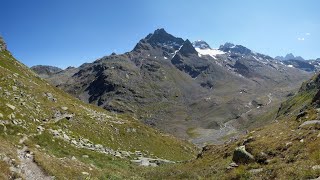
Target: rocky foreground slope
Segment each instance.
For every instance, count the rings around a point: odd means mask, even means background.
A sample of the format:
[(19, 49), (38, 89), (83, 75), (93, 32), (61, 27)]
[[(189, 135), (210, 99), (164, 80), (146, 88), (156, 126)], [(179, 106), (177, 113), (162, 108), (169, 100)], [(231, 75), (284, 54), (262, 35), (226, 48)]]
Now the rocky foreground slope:
[(24, 65), (13, 58), (1, 38), (0, 45), (0, 179), (13, 179), (17, 178), (32, 179), (80, 179), (95, 178), (110, 179), (143, 178), (139, 172), (141, 168), (137, 165), (150, 166), (156, 166), (167, 163), (173, 163), (193, 158), (195, 150), (192, 145), (146, 126), (133, 117), (124, 113), (120, 115), (114, 114), (92, 105), (88, 105), (74, 98), (49, 84)]
[(299, 87), (302, 81), (309, 78), (311, 74), (296, 68), (288, 66), (270, 57), (253, 51), (243, 46), (226, 43), (218, 49), (213, 49), (203, 41), (190, 42), (173, 36), (163, 29), (159, 29), (139, 41), (132, 51), (123, 54), (106, 56), (91, 63), (84, 64), (77, 68), (70, 68), (54, 74), (47, 79), (51, 83), (85, 102), (91, 103), (117, 113), (130, 113), (146, 124), (183, 138), (192, 139), (194, 143), (201, 145), (207, 142), (212, 143), (222, 143), (225, 137), (234, 135), (251, 126), (259, 126), (267, 123), (270, 118), (261, 118), (259, 114), (273, 110), (270, 116), (275, 115), (278, 106), (283, 99), (295, 89)]
[(204, 147), (196, 160), (181, 164), (171, 165), (153, 170), (149, 170), (145, 175), (154, 179), (281, 179), (285, 180), (290, 179), (319, 179), (320, 177), (320, 81), (320, 74), (317, 74), (311, 79), (303, 84), (297, 94), (281, 104), (276, 116), (270, 124), (264, 127), (253, 129), (246, 134), (223, 145), (209, 145)]

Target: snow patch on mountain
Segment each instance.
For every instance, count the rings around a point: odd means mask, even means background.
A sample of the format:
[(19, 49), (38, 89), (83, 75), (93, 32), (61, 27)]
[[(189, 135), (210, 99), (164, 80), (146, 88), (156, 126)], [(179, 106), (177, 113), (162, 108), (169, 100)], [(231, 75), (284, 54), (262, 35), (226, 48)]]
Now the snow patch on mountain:
[(208, 49), (210, 48), (205, 49), (195, 48), (198, 53), (199, 53), (199, 57), (201, 57), (207, 55), (211, 56), (211, 57), (215, 58), (216, 55), (226, 54), (224, 52), (217, 49)]

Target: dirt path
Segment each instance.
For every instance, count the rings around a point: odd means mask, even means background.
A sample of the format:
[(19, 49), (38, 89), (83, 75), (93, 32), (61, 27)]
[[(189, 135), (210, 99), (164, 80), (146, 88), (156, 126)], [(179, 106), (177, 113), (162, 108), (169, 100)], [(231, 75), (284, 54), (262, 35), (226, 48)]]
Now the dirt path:
[(268, 95), (269, 101), (266, 105), (267, 107), (270, 103), (271, 105), (272, 99), (272, 94), (270, 93)]
[[(34, 158), (33, 153), (29, 151), (27, 146), (24, 145), (22, 149), (18, 149), (17, 151), (18, 157), (21, 163), (18, 169), (19, 173), (23, 175), (23, 177), (27, 180), (50, 180), (54, 179), (54, 177), (46, 175), (40, 167), (34, 162)], [(26, 139), (27, 141), (27, 136), (25, 136), (21, 139), (20, 140), (20, 144), (23, 144)]]

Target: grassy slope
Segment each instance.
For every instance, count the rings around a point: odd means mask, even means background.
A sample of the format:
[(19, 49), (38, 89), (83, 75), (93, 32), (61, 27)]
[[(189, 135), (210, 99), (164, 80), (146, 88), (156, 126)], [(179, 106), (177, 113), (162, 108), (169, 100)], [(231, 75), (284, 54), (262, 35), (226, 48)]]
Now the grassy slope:
[[(278, 117), (276, 121), (264, 127), (256, 129), (248, 134), (229, 144), (218, 146), (207, 146), (200, 157), (196, 160), (185, 163), (162, 167), (156, 170), (151, 170), (143, 173), (144, 177), (156, 179), (248, 179), (312, 179), (320, 176), (320, 169), (313, 170), (312, 167), (320, 164), (320, 134), (319, 130), (311, 128), (307, 129), (300, 129), (299, 125), (308, 120), (319, 119), (319, 113), (310, 102), (318, 89), (310, 89), (305, 91), (301, 91), (296, 95), (284, 102), (278, 112)], [(225, 169), (231, 163), (234, 149), (250, 137), (252, 140), (246, 146), (247, 151), (254, 155), (257, 161), (253, 163), (245, 164), (241, 165), (237, 168), (230, 170)], [(304, 117), (296, 118), (301, 109), (307, 113)], [(269, 117), (273, 117), (277, 114), (272, 111), (263, 116), (263, 118)], [(263, 168), (263, 171), (255, 174), (249, 170)]]
[[(75, 148), (68, 143), (62, 140), (54, 138), (48, 129), (61, 130), (68, 133), (68, 136), (75, 139), (84, 138), (88, 139), (95, 144), (100, 144), (115, 150), (136, 151), (141, 151), (148, 156), (177, 161), (187, 160), (194, 157), (194, 148), (191, 144), (176, 139), (146, 126), (140, 123), (135, 119), (126, 115), (117, 116), (97, 107), (85, 104), (56, 88), (51, 86), (45, 81), (38, 77), (25, 66), (14, 59), (8, 51), (0, 52), (0, 85), (1, 89), (0, 102), (0, 112), (4, 117), (4, 121), (10, 118), (7, 116), (13, 113), (16, 119), (21, 121), (22, 125), (15, 125), (11, 123), (5, 125), (7, 129), (5, 133), (1, 128), (0, 135), (4, 142), (13, 144), (17, 144), (22, 135), (35, 135), (29, 137), (26, 143), (35, 153), (35, 159), (37, 163), (43, 167), (46, 172), (59, 178), (66, 177), (73, 178), (77, 176), (82, 176), (81, 172), (86, 171), (90, 171), (91, 176), (120, 178), (137, 176), (135, 170), (140, 168), (131, 165), (126, 159), (117, 159), (114, 157), (88, 150)], [(53, 124), (51, 118), (56, 110), (64, 111), (60, 107), (68, 107), (67, 113), (75, 115), (73, 119), (69, 121), (65, 119)], [(58, 100), (55, 102), (47, 98), (44, 94), (49, 92)], [(37, 134), (37, 126), (42, 125), (46, 130), (40, 135)], [(6, 103), (16, 106), (15, 111), (9, 108)], [(132, 128), (136, 129), (136, 132), (127, 132), (127, 130)], [(50, 123), (43, 123), (44, 119), (48, 119)], [(82, 155), (88, 155), (90, 158), (83, 158)], [(0, 167), (5, 166), (0, 160)], [(76, 159), (71, 159), (73, 155)], [(17, 87), (16, 91), (13, 87)]]

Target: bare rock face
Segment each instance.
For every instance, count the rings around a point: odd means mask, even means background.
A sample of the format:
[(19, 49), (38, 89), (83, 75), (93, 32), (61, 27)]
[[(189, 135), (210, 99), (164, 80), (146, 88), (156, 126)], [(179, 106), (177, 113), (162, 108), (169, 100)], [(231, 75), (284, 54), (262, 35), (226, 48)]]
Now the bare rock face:
[(5, 42), (1, 36), (0, 37), (0, 51), (4, 51), (7, 50), (7, 47)]

